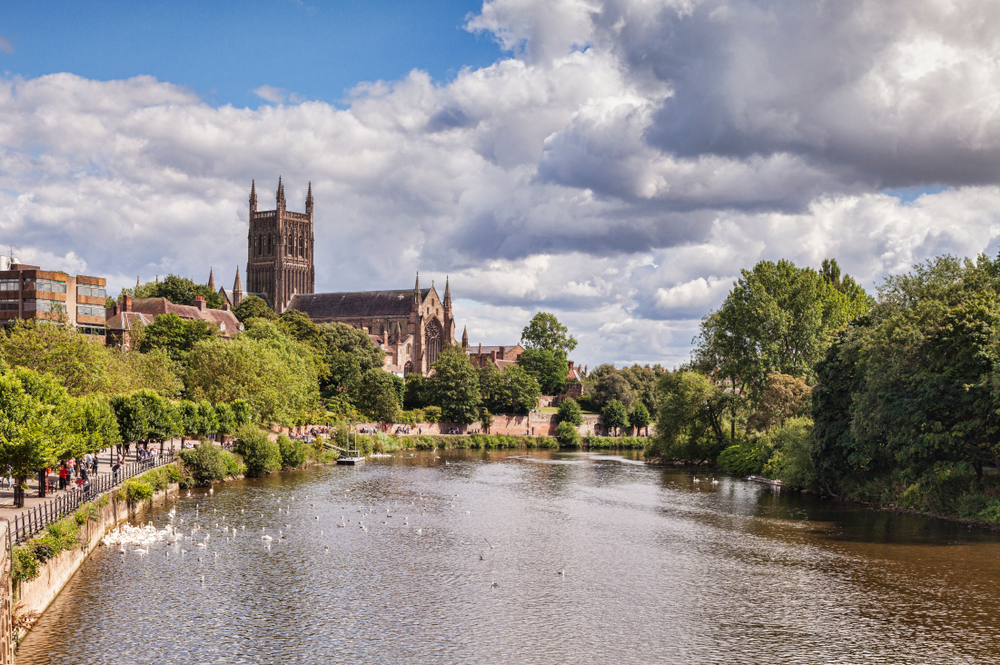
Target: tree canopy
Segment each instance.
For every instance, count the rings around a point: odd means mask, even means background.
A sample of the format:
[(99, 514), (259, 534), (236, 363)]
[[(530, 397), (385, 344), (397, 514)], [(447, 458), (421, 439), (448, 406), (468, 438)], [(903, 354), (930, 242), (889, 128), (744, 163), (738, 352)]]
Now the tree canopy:
[(577, 347), (577, 340), (569, 333), (567, 327), (560, 323), (554, 314), (543, 312), (537, 312), (526, 327), (522, 330), (521, 342), (525, 349), (536, 349), (554, 351), (562, 351), (566, 355)]

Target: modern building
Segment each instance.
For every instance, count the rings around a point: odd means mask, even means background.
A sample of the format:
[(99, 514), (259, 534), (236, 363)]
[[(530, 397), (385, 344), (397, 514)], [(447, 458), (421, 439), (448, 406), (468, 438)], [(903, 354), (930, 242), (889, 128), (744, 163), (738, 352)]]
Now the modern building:
[(37, 266), (24, 264), (12, 257), (0, 257), (0, 326), (4, 327), (14, 320), (45, 320), (77, 327), (82, 333), (103, 338), (105, 334), (106, 279), (97, 277), (81, 275), (74, 276), (62, 271), (46, 271)]

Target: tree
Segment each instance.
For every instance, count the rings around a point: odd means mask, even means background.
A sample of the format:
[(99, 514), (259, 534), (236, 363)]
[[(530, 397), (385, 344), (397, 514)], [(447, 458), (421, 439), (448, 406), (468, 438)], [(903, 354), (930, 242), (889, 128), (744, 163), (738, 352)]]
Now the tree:
[(144, 438), (148, 430), (145, 401), (136, 393), (125, 395), (120, 395), (112, 398), (111, 403), (120, 435), (124, 442), (134, 442)]
[(181, 431), (181, 436), (185, 437), (195, 435), (201, 429), (199, 408), (197, 403), (189, 400), (183, 400), (176, 404), (175, 411), (178, 427)]
[(569, 369), (565, 351), (561, 349), (544, 349), (533, 348), (525, 350), (516, 363), (534, 377), (545, 395), (557, 395), (564, 392)]
[(140, 438), (153, 440), (162, 443), (166, 440), (178, 435), (182, 434), (180, 425), (177, 420), (175, 407), (169, 400), (152, 391), (145, 390), (135, 392), (136, 398), (140, 400), (144, 408), (146, 421), (146, 433)]
[(647, 428), (647, 436), (648, 434), (648, 427), (650, 420), (650, 415), (644, 403), (640, 401), (634, 405), (628, 416), (629, 423), (637, 435), (638, 435), (643, 428)]
[(841, 292), (816, 271), (808, 268), (798, 268), (790, 262), (782, 260), (777, 263), (762, 261), (749, 271), (744, 270), (720, 309), (703, 319), (695, 356), (695, 367), (729, 380), (738, 394), (747, 389), (755, 402), (764, 391), (768, 374), (776, 372), (814, 380), (814, 364), (821, 359), (835, 332), (844, 328), (849, 321), (868, 311), (872, 302), (860, 288), (849, 295)]
[(362, 412), (380, 423), (392, 423), (398, 419), (400, 407), (400, 401), (393, 375), (381, 369), (370, 369), (363, 376), (358, 387), (357, 393), (352, 400)]
[(58, 377), (62, 384), (73, 397), (107, 391), (109, 384), (109, 350), (105, 347), (94, 343), (72, 327), (31, 320), (13, 320), (8, 326), (5, 334), (0, 333), (0, 354), (10, 366), (27, 368), (37, 372), (46, 372)]
[(602, 422), (610, 433), (613, 429), (616, 435), (620, 433), (621, 428), (626, 426), (627, 422), (627, 412), (625, 407), (619, 400), (612, 400), (602, 409)]
[(591, 392), (591, 402), (598, 409), (602, 409), (612, 401), (618, 400), (629, 410), (635, 400), (631, 385), (621, 373), (617, 372), (605, 374), (598, 379)]
[(429, 404), (429, 399), (426, 393), (426, 388), (424, 378), (420, 373), (411, 372), (405, 376), (404, 402), (404, 409), (409, 410), (419, 409)]
[(237, 440), (233, 450), (243, 458), (247, 477), (257, 477), (266, 475), (281, 468), (282, 458), (278, 443), (269, 439), (268, 435), (253, 425), (244, 425), (236, 432)]
[(521, 367), (517, 365), (512, 365), (497, 373), (494, 390), (489, 405), (492, 410), (503, 413), (526, 414), (536, 406), (541, 392), (537, 381)]
[(488, 434), (493, 420), (493, 416), (489, 410), (485, 407), (481, 407), (479, 421), (483, 429)]
[(199, 428), (197, 432), (198, 436), (213, 436), (218, 430), (219, 425), (215, 408), (208, 401), (204, 399), (198, 402), (199, 424)]
[(122, 294), (130, 294), (137, 298), (149, 298), (162, 297), (177, 305), (194, 305), (196, 297), (200, 296), (205, 298), (207, 308), (222, 309), (225, 301), (221, 294), (211, 289), (205, 284), (196, 284), (190, 279), (171, 274), (164, 279), (156, 282), (148, 282), (131, 289), (123, 289)]
[(237, 427), (236, 418), (232, 408), (229, 404), (223, 402), (215, 405), (215, 415), (218, 425), (217, 432), (224, 435), (233, 433)]
[(327, 375), (323, 377), (322, 386), (325, 391), (350, 393), (356, 390), (363, 375), (369, 370), (383, 367), (385, 355), (384, 351), (376, 345), (364, 331), (342, 323), (329, 323), (320, 326), (325, 349), (323, 357), (327, 366)]
[(275, 320), (279, 317), (267, 304), (263, 299), (255, 295), (250, 295), (245, 297), (233, 310), (234, 315), (241, 323), (246, 324), (249, 319), (254, 318), (258, 318), (266, 320)]
[(521, 342), (526, 349), (534, 349), (554, 351), (562, 351), (564, 356), (575, 349), (577, 345), (575, 338), (568, 334), (568, 330), (553, 314), (544, 312), (537, 312), (522, 332)]
[(713, 463), (721, 451), (733, 442), (724, 436), (725, 393), (706, 376), (694, 372), (684, 371), (664, 374), (659, 381), (660, 409), (657, 420), (658, 433), (647, 450), (647, 457), (664, 457), (694, 461), (708, 460)]
[(296, 310), (288, 310), (281, 314), (277, 321), (278, 329), (291, 338), (315, 348), (321, 352), (325, 349), (325, 344), (323, 330), (313, 322), (307, 313)]
[(163, 350), (174, 361), (182, 360), (194, 345), (200, 341), (216, 336), (216, 329), (214, 325), (205, 320), (186, 320), (173, 313), (167, 313), (157, 316), (153, 323), (146, 327), (138, 347), (139, 351), (145, 353), (155, 349)]
[(428, 390), (432, 403), (440, 407), (443, 419), (448, 422), (467, 424), (474, 422), (478, 416), (478, 407), (480, 402), (478, 373), (466, 354), (460, 347), (449, 345), (442, 350), (433, 366), (434, 373), (427, 379)]
[(757, 403), (756, 409), (747, 422), (747, 427), (752, 430), (765, 431), (784, 424), (785, 420), (795, 417), (807, 417), (811, 412), (811, 398), (812, 388), (806, 384), (805, 380), (778, 373), (770, 373), (767, 378), (767, 383), (763, 393)]
[(557, 426), (557, 438), (561, 447), (574, 448), (579, 446), (580, 436), (575, 426), (570, 421), (562, 421)]
[(557, 422), (568, 422), (575, 427), (581, 426), (583, 421), (581, 410), (577, 401), (572, 398), (566, 398), (561, 401), (558, 407), (557, 418)]

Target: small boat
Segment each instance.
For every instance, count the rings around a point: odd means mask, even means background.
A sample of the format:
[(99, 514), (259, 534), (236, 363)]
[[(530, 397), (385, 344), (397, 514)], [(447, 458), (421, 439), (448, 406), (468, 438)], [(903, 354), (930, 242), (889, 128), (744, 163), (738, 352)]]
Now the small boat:
[(746, 478), (747, 481), (763, 484), (775, 486), (782, 486), (782, 480), (774, 480), (770, 479), (760, 476), (753, 476), (753, 475)]
[(348, 457), (341, 457), (336, 460), (338, 465), (355, 465), (360, 464), (365, 462), (365, 457), (361, 456), (350, 456)]

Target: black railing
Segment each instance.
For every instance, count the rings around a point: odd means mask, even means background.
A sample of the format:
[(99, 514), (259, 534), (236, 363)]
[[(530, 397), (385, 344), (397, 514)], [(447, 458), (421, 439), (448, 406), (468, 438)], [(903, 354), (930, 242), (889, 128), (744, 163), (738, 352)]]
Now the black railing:
[(155, 465), (152, 461), (141, 461), (122, 466), (117, 472), (107, 473), (91, 478), (88, 486), (73, 488), (65, 493), (22, 513), (10, 520), (8, 528), (8, 548), (30, 538), (61, 518), (75, 511), (83, 504), (93, 500), (109, 491), (126, 480), (173, 461), (173, 455), (168, 452), (161, 456), (157, 456)]

